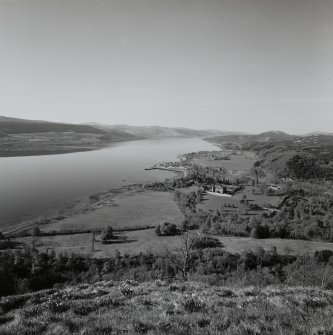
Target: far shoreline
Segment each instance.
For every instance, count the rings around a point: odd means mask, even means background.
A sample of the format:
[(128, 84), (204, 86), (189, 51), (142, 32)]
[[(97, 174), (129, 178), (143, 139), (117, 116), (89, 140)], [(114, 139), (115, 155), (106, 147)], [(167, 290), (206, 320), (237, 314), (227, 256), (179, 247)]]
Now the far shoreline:
[(49, 156), (54, 155), (67, 154), (83, 152), (95, 151), (110, 147), (114, 144), (119, 143), (131, 142), (145, 139), (143, 138), (136, 138), (138, 139), (125, 140), (113, 141), (99, 146), (89, 147), (79, 147), (75, 148), (70, 146), (62, 148), (55, 148), (55, 150), (46, 149), (42, 149), (20, 150), (6, 150), (0, 147), (0, 158), (28, 157), (39, 156)]

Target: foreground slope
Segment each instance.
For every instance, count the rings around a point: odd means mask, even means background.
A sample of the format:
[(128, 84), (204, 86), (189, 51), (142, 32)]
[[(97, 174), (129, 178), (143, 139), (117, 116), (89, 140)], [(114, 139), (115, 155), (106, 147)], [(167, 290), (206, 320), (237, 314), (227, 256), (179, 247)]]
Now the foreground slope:
[(128, 133), (117, 130), (103, 130), (87, 125), (81, 125), (28, 120), (0, 117), (0, 157), (13, 156), (22, 156), (33, 155), (52, 154), (92, 150), (100, 148), (114, 142), (132, 140), (139, 138)]
[(139, 284), (131, 279), (124, 282), (104, 281), (92, 285), (84, 284), (59, 290), (54, 289), (28, 294), (3, 298), (0, 302), (0, 335), (21, 334), (123, 334), (256, 334), (332, 334), (333, 330), (333, 292), (311, 287), (268, 287), (261, 289), (250, 287), (238, 288), (216, 287), (194, 282), (169, 284), (163, 281), (158, 281)]

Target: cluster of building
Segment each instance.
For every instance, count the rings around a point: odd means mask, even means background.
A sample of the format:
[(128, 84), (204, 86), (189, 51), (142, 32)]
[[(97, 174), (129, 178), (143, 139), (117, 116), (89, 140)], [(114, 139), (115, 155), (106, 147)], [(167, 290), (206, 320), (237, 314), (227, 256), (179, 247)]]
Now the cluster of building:
[(228, 195), (233, 195), (237, 192), (241, 190), (241, 186), (235, 185), (227, 185), (219, 184), (215, 184), (211, 186), (210, 186), (208, 190), (209, 192), (221, 194)]

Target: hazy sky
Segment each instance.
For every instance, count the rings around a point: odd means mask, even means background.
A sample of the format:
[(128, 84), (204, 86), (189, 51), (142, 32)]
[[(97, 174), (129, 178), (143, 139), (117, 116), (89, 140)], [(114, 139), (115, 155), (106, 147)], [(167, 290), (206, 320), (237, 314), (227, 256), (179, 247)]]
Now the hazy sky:
[(0, 115), (76, 123), (92, 121), (114, 124), (184, 126), (196, 128), (211, 128), (254, 132), (273, 129), (279, 129), (293, 133), (302, 133), (314, 130), (333, 131), (333, 0), (76, 0), (48, 0), (32, 1), (0, 0)]

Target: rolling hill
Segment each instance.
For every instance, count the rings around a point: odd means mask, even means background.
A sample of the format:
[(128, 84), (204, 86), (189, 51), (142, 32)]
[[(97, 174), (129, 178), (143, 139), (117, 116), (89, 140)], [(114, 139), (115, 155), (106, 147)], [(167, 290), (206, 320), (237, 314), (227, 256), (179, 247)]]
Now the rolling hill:
[(259, 158), (255, 166), (278, 177), (289, 177), (299, 179), (307, 179), (320, 178), (333, 179), (333, 136), (329, 135), (319, 134), (302, 136), (296, 135), (291, 135), (278, 131), (272, 131), (254, 135), (235, 135), (211, 137), (205, 140), (220, 144), (222, 148), (232, 150), (248, 150), (257, 153)]
[(26, 120), (6, 117), (0, 117), (0, 156), (4, 157), (9, 156), (17, 156), (36, 155), (53, 154), (92, 150), (100, 148), (114, 142), (136, 140), (141, 138), (130, 133), (115, 129), (102, 129), (87, 125), (82, 125), (41, 121)]
[(224, 131), (216, 130), (197, 130), (188, 128), (180, 127), (172, 127), (150, 126), (140, 126), (118, 125), (109, 125), (97, 123), (92, 122), (87, 125), (93, 126), (100, 129), (107, 130), (117, 130), (121, 131), (126, 132), (133, 135), (148, 138), (152, 138), (175, 137), (202, 137), (200, 138), (209, 137), (226, 135), (235, 134), (240, 134), (242, 133)]

